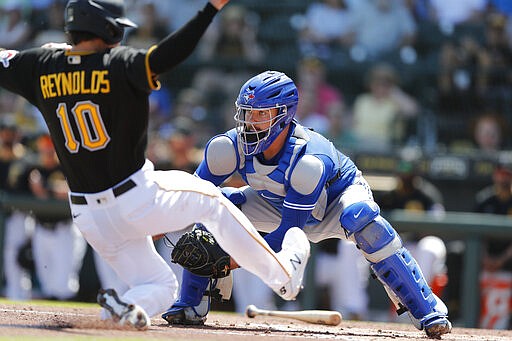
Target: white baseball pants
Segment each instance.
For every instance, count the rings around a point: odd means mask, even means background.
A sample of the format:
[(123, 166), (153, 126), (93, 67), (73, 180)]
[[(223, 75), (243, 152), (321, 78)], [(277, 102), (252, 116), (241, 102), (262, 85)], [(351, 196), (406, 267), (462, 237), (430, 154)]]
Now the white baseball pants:
[(161, 313), (173, 304), (177, 296), (177, 281), (174, 273), (155, 249), (151, 236), (184, 229), (194, 223), (202, 222), (214, 236), (222, 248), (242, 267), (258, 276), (273, 289), (279, 289), (291, 276), (277, 259), (275, 254), (249, 221), (213, 184), (182, 171), (155, 171), (152, 163), (148, 160), (142, 168), (127, 179), (133, 181), (137, 186), (116, 197), (112, 189), (92, 194), (70, 193), (70, 196), (79, 196), (85, 198), (86, 204), (70, 204), (74, 221), (87, 241), (107, 262), (130, 288), (121, 297), (127, 302), (139, 304), (151, 317)]

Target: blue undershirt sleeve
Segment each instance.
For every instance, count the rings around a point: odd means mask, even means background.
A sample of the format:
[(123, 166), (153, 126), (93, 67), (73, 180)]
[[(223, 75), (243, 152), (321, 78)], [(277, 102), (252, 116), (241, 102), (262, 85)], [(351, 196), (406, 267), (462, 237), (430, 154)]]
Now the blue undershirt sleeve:
[(278, 252), (281, 250), (281, 246), (284, 236), (288, 230), (292, 227), (298, 227), (302, 229), (305, 226), (306, 222), (311, 214), (312, 210), (297, 210), (289, 208), (284, 207), (281, 222), (278, 228), (265, 236), (264, 238), (272, 249), (276, 252)]

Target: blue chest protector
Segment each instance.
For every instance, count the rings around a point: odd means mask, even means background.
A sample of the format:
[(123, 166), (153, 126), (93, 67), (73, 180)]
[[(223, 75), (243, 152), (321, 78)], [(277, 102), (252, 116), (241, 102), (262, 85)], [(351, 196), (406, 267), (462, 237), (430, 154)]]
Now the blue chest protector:
[[(356, 167), (350, 159), (335, 148), (332, 143), (322, 136), (299, 125), (295, 125), (295, 128), (292, 132), (279, 156), (278, 164), (266, 165), (259, 161), (257, 157), (239, 155), (238, 171), (244, 180), (263, 198), (282, 214), (284, 208), (300, 210), (311, 210), (311, 214), (308, 218), (306, 224), (317, 224), (323, 219), (326, 207), (348, 186), (352, 183), (357, 171)], [(301, 159), (307, 155), (315, 155), (323, 164), (323, 175), (311, 174), (310, 179), (320, 179), (316, 190), (307, 195), (300, 194), (295, 191), (290, 180), (292, 173)], [(236, 145), (236, 132), (232, 130), (226, 133)]]

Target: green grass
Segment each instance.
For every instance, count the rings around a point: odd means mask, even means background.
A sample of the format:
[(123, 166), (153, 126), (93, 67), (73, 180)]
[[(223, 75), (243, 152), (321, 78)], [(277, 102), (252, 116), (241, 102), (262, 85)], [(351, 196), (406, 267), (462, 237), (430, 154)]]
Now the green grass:
[[(0, 304), (13, 305), (17, 305), (21, 304), (25, 305), (42, 306), (61, 307), (74, 308), (93, 308), (100, 306), (96, 303), (78, 302), (66, 301), (61, 301), (39, 300), (21, 301), (17, 301), (9, 300), (4, 298), (0, 298)], [(1, 338), (0, 336), (0, 340), (2, 340)]]

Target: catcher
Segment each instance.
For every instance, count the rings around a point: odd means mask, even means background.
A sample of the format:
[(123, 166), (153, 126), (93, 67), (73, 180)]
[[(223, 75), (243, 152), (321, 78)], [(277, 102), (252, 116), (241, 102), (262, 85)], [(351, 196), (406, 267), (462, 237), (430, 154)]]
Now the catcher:
[[(283, 247), (283, 238), (292, 227), (299, 227), (304, 230), (310, 241), (316, 242), (329, 238), (346, 238), (354, 242), (369, 262), (375, 274), (396, 306), (398, 314), (407, 312), (415, 326), (434, 339), (451, 331), (447, 307), (430, 289), (415, 259), (403, 245), (401, 239), (393, 227), (380, 214), (380, 209), (373, 199), (372, 192), (367, 182), (351, 159), (336, 149), (333, 144), (322, 136), (301, 126), (294, 118), (297, 107), (299, 94), (293, 81), (282, 72), (266, 71), (250, 79), (242, 86), (236, 101), (235, 128), (212, 138), (206, 145), (204, 158), (195, 173), (200, 178), (209, 180), (218, 186), (232, 174), (238, 172), (249, 186), (239, 188), (222, 188), (224, 195), (241, 208), (259, 231), (268, 233), (264, 238), (275, 252)], [(180, 296), (175, 303), (162, 317), (172, 324), (203, 324), (209, 309), (207, 300), (201, 300), (209, 282), (209, 278), (189, 267), (184, 271)], [(217, 271), (217, 275), (228, 262), (224, 261)], [(180, 264), (180, 257), (173, 260)]]

